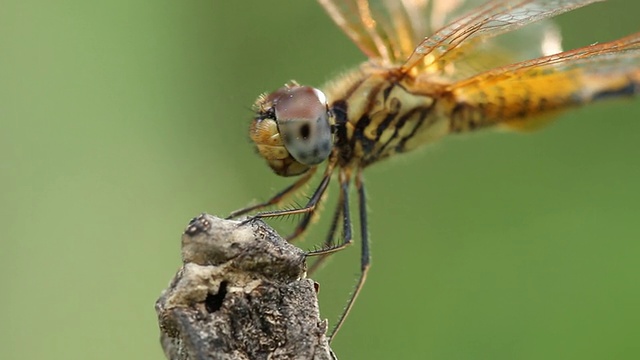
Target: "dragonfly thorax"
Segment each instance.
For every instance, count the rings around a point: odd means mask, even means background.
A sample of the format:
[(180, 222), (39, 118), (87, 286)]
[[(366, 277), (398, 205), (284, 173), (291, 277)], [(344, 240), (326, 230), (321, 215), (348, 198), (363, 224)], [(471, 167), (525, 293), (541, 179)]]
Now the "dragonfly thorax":
[(327, 104), (326, 96), (320, 90), (306, 86), (301, 86), (295, 83), (290, 83), (267, 95), (263, 95), (258, 98), (255, 104), (256, 115), (250, 129), (250, 137), (254, 142), (260, 155), (266, 160), (273, 171), (282, 176), (294, 176), (302, 173), (325, 160), (331, 152), (333, 147), (332, 120)]

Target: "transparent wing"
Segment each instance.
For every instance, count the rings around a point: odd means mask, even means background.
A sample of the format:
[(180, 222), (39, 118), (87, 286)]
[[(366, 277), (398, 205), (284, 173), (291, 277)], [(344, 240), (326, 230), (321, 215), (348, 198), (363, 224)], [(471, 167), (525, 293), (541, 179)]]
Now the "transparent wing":
[(453, 19), (458, 17), (487, 0), (450, 0), (446, 1), (422, 0), (317, 0), (331, 18), (347, 35), (369, 58), (386, 65), (399, 65), (405, 61), (424, 38)]
[(460, 106), (480, 112), (486, 123), (501, 123), (516, 128), (534, 128), (540, 122), (536, 116), (601, 99), (634, 95), (640, 93), (640, 32), (618, 40), (589, 46), (490, 70), (449, 86), (449, 90)]
[[(481, 66), (486, 68), (490, 63), (495, 63), (496, 58), (522, 58), (522, 44), (528, 44), (520, 40), (520, 49), (513, 50), (503, 46), (495, 46), (496, 42), (490, 38), (515, 30), (524, 26), (601, 0), (494, 0), (486, 3), (476, 8), (471, 12), (450, 23), (433, 34), (422, 40), (409, 57), (402, 67), (403, 72), (409, 72), (416, 68), (422, 71), (445, 74), (452, 73), (445, 67), (454, 65), (467, 55), (473, 53), (470, 49), (480, 46), (485, 46), (489, 48), (496, 47), (498, 54)], [(551, 22), (537, 26), (536, 34), (541, 34), (540, 39), (536, 40), (534, 44), (528, 43), (530, 47), (537, 48), (544, 54), (561, 51), (559, 34)], [(499, 50), (505, 50), (505, 54), (501, 55)]]

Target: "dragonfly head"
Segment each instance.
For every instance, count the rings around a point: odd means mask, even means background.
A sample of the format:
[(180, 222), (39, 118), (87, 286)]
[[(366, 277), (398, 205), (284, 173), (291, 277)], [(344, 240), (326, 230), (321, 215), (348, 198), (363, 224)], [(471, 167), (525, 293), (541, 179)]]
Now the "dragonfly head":
[(328, 107), (326, 97), (320, 90), (311, 87), (290, 83), (272, 93), (260, 96), (255, 103), (255, 109), (256, 115), (250, 128), (250, 136), (255, 144), (260, 155), (264, 158), (275, 173), (282, 176), (293, 176), (301, 174), (323, 161), (330, 155), (333, 145), (333, 138), (330, 113)]

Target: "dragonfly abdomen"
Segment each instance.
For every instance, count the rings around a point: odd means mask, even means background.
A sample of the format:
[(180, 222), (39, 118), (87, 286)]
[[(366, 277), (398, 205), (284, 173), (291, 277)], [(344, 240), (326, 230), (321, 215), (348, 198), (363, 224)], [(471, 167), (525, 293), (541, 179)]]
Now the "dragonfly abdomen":
[(618, 72), (610, 71), (605, 73), (585, 72), (578, 68), (568, 72), (548, 72), (540, 71), (536, 75), (533, 70), (531, 76), (524, 77), (520, 75), (503, 74), (478, 78), (475, 83), (453, 84), (449, 90), (456, 104), (451, 112), (451, 132), (464, 132), (495, 125), (503, 125), (509, 128), (523, 130), (534, 129), (545, 124), (557, 113), (563, 110), (601, 100), (631, 96), (640, 92), (640, 71), (621, 68)]
[(640, 70), (634, 70), (627, 72), (622, 72), (613, 76), (610, 74), (585, 74), (582, 81), (584, 85), (578, 95), (578, 101), (585, 102), (604, 100), (623, 97), (629, 97), (640, 93)]

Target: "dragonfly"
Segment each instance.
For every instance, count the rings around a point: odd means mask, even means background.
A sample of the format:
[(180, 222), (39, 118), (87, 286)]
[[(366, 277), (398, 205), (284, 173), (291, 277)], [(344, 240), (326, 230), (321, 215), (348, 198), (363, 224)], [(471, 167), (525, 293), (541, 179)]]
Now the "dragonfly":
[[(369, 236), (363, 170), (382, 160), (434, 142), (445, 136), (492, 128), (524, 131), (539, 128), (565, 110), (611, 98), (632, 97), (640, 92), (640, 32), (609, 42), (600, 43), (562, 52), (560, 31), (550, 18), (599, 1), (595, 0), (448, 0), (317, 0), (330, 17), (369, 59), (360, 66), (328, 82), (321, 90), (291, 81), (273, 92), (259, 96), (254, 105), (255, 115), (248, 132), (258, 152), (277, 175), (289, 177), (298, 176), (297, 180), (265, 201), (233, 212), (229, 219), (252, 213), (248, 220), (300, 214), (300, 219), (287, 239), (292, 241), (301, 236), (318, 213), (332, 178), (337, 178), (339, 190), (338, 199), (323, 247), (307, 252), (317, 258), (308, 271), (312, 274), (328, 256), (351, 245), (354, 240), (349, 196), (351, 187), (356, 186), (361, 250), (360, 274), (351, 297), (329, 336), (329, 342), (334, 338), (353, 306), (365, 282), (370, 266)], [(293, 208), (283, 207), (284, 202), (308, 184), (324, 162), (324, 168), (317, 186), (304, 205)], [(336, 234), (341, 227), (342, 234), (338, 242)]]

